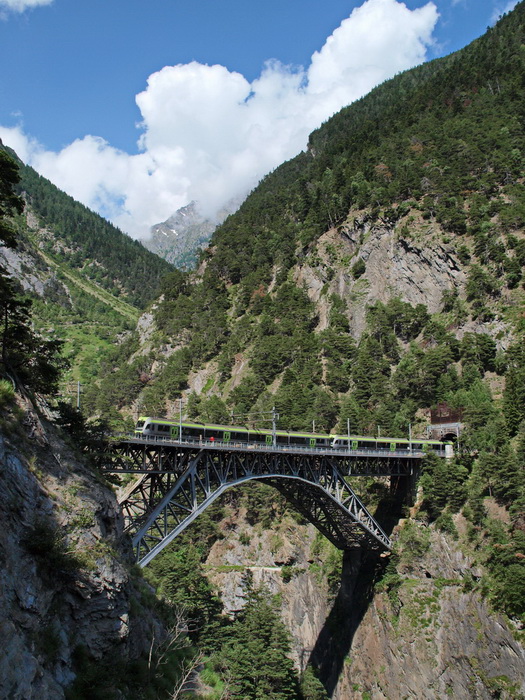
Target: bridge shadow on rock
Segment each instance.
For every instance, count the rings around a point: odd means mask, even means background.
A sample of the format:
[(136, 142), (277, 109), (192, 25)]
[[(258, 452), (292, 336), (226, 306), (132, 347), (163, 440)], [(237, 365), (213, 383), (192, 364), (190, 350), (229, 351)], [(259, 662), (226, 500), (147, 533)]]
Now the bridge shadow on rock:
[[(311, 652), (309, 662), (315, 669), (329, 696), (332, 697), (339, 680), (346, 658), (351, 650), (354, 636), (373, 598), (375, 584), (380, 579), (390, 557), (381, 556), (382, 551), (367, 550), (357, 547), (344, 552), (340, 587), (331, 611), (327, 618)], [(383, 498), (377, 508), (374, 517), (386, 534), (390, 535), (393, 529), (403, 515), (404, 506), (411, 497), (411, 478), (402, 478), (397, 481), (388, 497)]]

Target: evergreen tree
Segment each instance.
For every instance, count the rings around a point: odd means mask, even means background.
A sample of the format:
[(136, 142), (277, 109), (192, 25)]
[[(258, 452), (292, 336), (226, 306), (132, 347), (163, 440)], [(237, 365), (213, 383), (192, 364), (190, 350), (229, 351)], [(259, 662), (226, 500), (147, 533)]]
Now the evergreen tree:
[(521, 421), (525, 420), (525, 348), (522, 343), (509, 349), (507, 356), (508, 369), (505, 376), (506, 380), (503, 402), (504, 414), (511, 434), (516, 434)]
[(322, 684), (315, 674), (311, 666), (308, 665), (301, 677), (300, 683), (300, 687), (302, 698), (302, 700), (328, 700), (327, 692)]
[(215, 594), (207, 578), (203, 573), (198, 550), (192, 545), (166, 553), (161, 557), (157, 557), (152, 563), (151, 567), (153, 576), (159, 583), (158, 592), (167, 599), (176, 608), (182, 611), (187, 622), (190, 636), (194, 642), (198, 642), (200, 647), (208, 652), (216, 649), (220, 641), (219, 629), (221, 625), (221, 618), (222, 606), (220, 599)]
[(2, 245), (13, 249), (17, 246), (15, 230), (10, 220), (11, 216), (16, 213), (21, 214), (24, 207), (23, 199), (14, 191), (16, 186), (20, 181), (17, 163), (1, 148), (1, 141), (0, 143), (0, 241)]
[(468, 473), (467, 469), (457, 460), (448, 461), (430, 454), (424, 459), (423, 472), (420, 482), (424, 492), (424, 505), (432, 519), (436, 519), (448, 505), (450, 512), (457, 512), (466, 498), (466, 489), (465, 484)]
[(276, 610), (269, 593), (261, 590), (250, 590), (245, 607), (237, 616), (229, 632), (229, 637), (221, 650), (212, 657), (213, 666), (220, 672), (228, 686), (229, 697), (241, 700), (292, 700), (300, 697), (298, 679), (292, 662), (288, 655), (290, 651), (290, 640), (289, 635)]

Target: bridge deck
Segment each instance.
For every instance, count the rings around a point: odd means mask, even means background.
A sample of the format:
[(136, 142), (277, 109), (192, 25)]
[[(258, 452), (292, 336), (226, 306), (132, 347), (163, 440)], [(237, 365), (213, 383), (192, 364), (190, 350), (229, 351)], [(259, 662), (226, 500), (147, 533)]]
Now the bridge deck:
[[(260, 452), (282, 454), (295, 454), (314, 455), (336, 457), (362, 457), (383, 458), (388, 457), (420, 460), (427, 455), (425, 451), (411, 448), (391, 450), (375, 446), (369, 449), (353, 449), (318, 447), (295, 445), (269, 445), (265, 443), (243, 442), (230, 442), (188, 439), (176, 440), (169, 437), (145, 436), (137, 437), (130, 435), (123, 436), (114, 438), (114, 443), (126, 443), (138, 445), (155, 445), (171, 447), (194, 448), (209, 450), (219, 450), (243, 452)], [(445, 457), (445, 450), (432, 451), (439, 457)]]

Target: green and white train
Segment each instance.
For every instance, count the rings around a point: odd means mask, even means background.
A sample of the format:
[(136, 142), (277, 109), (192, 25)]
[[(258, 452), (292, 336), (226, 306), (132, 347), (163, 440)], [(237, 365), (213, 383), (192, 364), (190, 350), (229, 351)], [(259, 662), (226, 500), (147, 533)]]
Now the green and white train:
[(433, 452), (446, 457), (453, 456), (453, 444), (435, 440), (409, 439), (381, 437), (350, 436), (278, 430), (251, 429), (244, 426), (229, 426), (188, 421), (177, 421), (152, 417), (140, 417), (134, 431), (135, 437), (150, 439), (162, 439), (178, 441), (180, 437), (184, 440), (206, 443), (262, 445), (270, 447), (275, 444), (279, 447), (299, 447), (317, 449), (329, 449), (345, 451), (387, 451), (391, 453), (413, 451)]

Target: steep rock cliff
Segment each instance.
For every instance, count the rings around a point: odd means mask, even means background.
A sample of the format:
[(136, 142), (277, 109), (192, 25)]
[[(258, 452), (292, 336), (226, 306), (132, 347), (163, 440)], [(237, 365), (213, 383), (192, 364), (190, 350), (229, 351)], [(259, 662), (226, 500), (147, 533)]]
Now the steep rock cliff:
[[(440, 533), (433, 530), (426, 533), (428, 549), (422, 556), (417, 556), (400, 566), (401, 585), (393, 595), (386, 592), (376, 593), (354, 630), (350, 629), (351, 643), (339, 680), (328, 683), (335, 686), (334, 696), (337, 700), (362, 698), (364, 693), (379, 700), (396, 697), (430, 700), (438, 697), (471, 698), (521, 698), (525, 692), (525, 647), (513, 637), (517, 627), (493, 611), (477, 590), (471, 590), (472, 580), (479, 580), (482, 573), (458, 547)], [(358, 581), (355, 594), (362, 594)]]
[(494, 612), (480, 593), (479, 583), (484, 573), (462, 549), (462, 544), (426, 525), (409, 520), (406, 527), (415, 529), (408, 537), (403, 537), (403, 523), (393, 533), (401, 559), (397, 569), (399, 580), (394, 589), (382, 583), (389, 557), (355, 550), (344, 555), (341, 571), (329, 563), (335, 552), (309, 525), (302, 525), (287, 516), (268, 530), (259, 524), (251, 525), (244, 509), (236, 509), (228, 514), (221, 527), (224, 536), (213, 545), (206, 562), (207, 575), (221, 593), (226, 612), (230, 614), (243, 606), (248, 585), (265, 587), (277, 596), (283, 620), (289, 629), (293, 642), (293, 659), (301, 672), (309, 661), (316, 667), (330, 696), (336, 700), (413, 698), (428, 700), (444, 697), (489, 699), (495, 697), (517, 700), (525, 694), (525, 648), (519, 637), (518, 625)]
[[(0, 489), (3, 497), (0, 512), (0, 631), (4, 651), (0, 656), (0, 697), (21, 700), (34, 698), (61, 699), (79, 672), (100, 662), (104, 665), (126, 663), (147, 652), (155, 627), (158, 639), (163, 635), (160, 625), (141, 603), (143, 582), (133, 572), (116, 500), (110, 488), (91, 472), (58, 435), (51, 425), (41, 423), (28, 402), (10, 412), (4, 406), (0, 442)], [(106, 681), (110, 688), (115, 678)]]
[(298, 525), (296, 521), (288, 517), (271, 529), (250, 525), (245, 518), (245, 511), (235, 513), (235, 530), (225, 530), (225, 537), (214, 544), (206, 560), (207, 573), (211, 581), (220, 592), (226, 614), (230, 614), (242, 608), (245, 602), (248, 585), (269, 590), (274, 595), (279, 595), (281, 615), (291, 635), (294, 661), (299, 669), (303, 670), (328, 613), (331, 595), (327, 581), (322, 572), (322, 557), (332, 548), (326, 543), (322, 551), (315, 550), (320, 542), (312, 525)]

